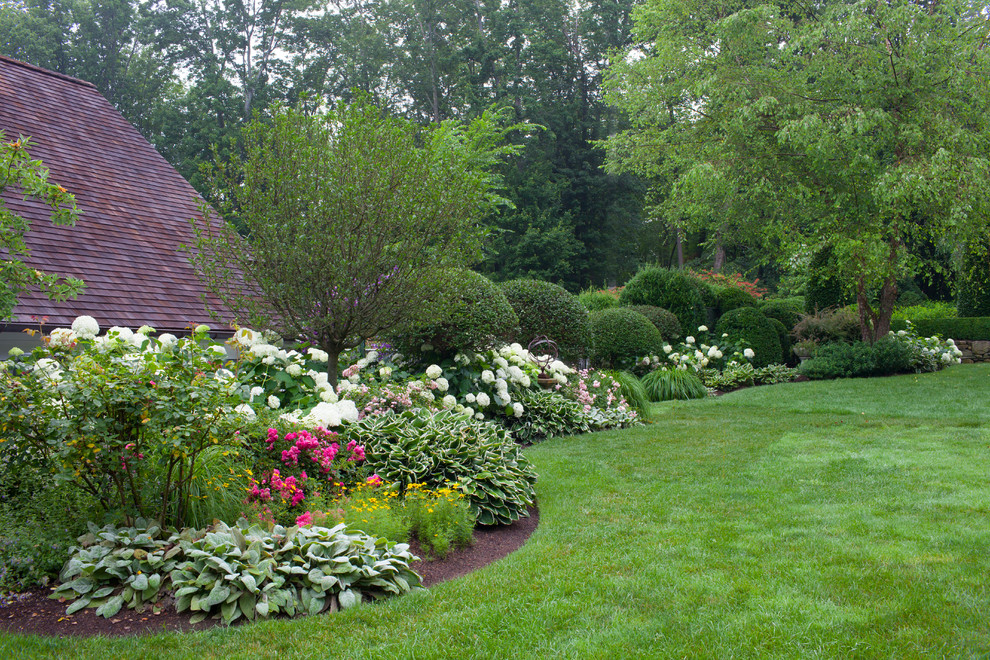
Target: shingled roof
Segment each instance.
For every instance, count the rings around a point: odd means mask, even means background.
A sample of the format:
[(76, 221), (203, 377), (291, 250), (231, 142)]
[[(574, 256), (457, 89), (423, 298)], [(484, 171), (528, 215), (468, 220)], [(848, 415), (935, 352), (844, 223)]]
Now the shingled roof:
[(188, 219), (200, 216), (197, 192), (91, 84), (0, 56), (0, 128), (10, 140), (20, 135), (31, 137), (30, 155), (50, 169), (50, 179), (74, 193), (81, 216), (74, 227), (55, 227), (49, 221), (50, 209), (9, 189), (3, 195), (9, 210), (30, 220), (33, 225), (25, 240), (32, 253), (25, 261), (33, 267), (83, 279), (87, 288), (77, 299), (54, 303), (38, 293), (22, 296), (14, 311), (14, 328), (36, 324), (31, 317), (47, 317), (47, 327), (67, 326), (80, 314), (92, 315), (104, 327), (150, 325), (161, 331), (179, 332), (191, 325), (211, 322), (201, 297), (205, 289), (179, 246), (194, 242)]

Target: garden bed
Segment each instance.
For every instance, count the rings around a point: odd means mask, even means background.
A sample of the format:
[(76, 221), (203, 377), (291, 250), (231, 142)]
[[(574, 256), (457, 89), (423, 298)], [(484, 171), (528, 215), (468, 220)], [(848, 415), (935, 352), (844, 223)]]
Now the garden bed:
[[(0, 630), (12, 632), (52, 636), (124, 636), (171, 631), (205, 630), (223, 624), (217, 619), (210, 619), (194, 624), (189, 621), (192, 612), (177, 613), (168, 598), (162, 601), (165, 605), (158, 614), (148, 608), (142, 613), (125, 609), (109, 619), (97, 616), (94, 609), (88, 608), (71, 615), (65, 614), (67, 604), (50, 599), (48, 590), (34, 590), (12, 597), (12, 601), (0, 607)], [(423, 585), (427, 587), (459, 577), (499, 560), (521, 547), (537, 527), (539, 520), (538, 509), (530, 507), (530, 517), (522, 518), (510, 525), (479, 527), (474, 531), (474, 544), (464, 549), (451, 551), (445, 558), (418, 562), (412, 567), (423, 577)], [(425, 556), (414, 541), (410, 546), (417, 556)]]

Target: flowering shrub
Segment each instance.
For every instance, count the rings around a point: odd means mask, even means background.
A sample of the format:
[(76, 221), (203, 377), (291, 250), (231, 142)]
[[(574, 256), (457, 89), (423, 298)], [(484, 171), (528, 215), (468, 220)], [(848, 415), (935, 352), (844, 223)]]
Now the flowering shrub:
[(93, 318), (79, 317), (71, 330), (57, 331), (31, 353), (14, 357), (0, 375), (0, 425), (6, 433), (0, 442), (10, 442), (19, 450), (50, 461), (63, 480), (71, 481), (98, 500), (107, 512), (119, 512), (126, 520), (139, 516), (158, 520), (160, 524), (182, 524), (188, 508), (190, 489), (199, 456), (208, 446), (241, 444), (240, 430), (245, 421), (233, 412), (240, 400), (232, 373), (222, 368), (223, 347), (198, 344), (206, 337), (204, 328), (187, 340), (165, 335), (154, 339), (148, 326), (134, 332), (125, 328), (112, 328), (102, 336)]
[(918, 336), (911, 321), (906, 321), (907, 328), (896, 332), (891, 331), (889, 335), (910, 348), (910, 367), (919, 373), (936, 371), (948, 366), (961, 363), (962, 351), (955, 346), (954, 340), (950, 339), (942, 340), (935, 336), (924, 338)]
[(309, 498), (332, 498), (342, 485), (360, 479), (360, 467), (365, 458), (364, 448), (352, 440), (343, 446), (336, 433), (318, 426), (314, 431), (301, 430), (280, 434), (277, 429), (269, 428), (264, 441), (265, 448), (259, 451), (255, 467), (259, 479), (250, 483), (249, 500), (259, 505), (265, 518), (272, 522), (294, 523), (307, 507)]
[(702, 369), (718, 370), (740, 364), (748, 364), (755, 355), (754, 351), (746, 346), (744, 341), (732, 341), (727, 334), (723, 334), (717, 342), (710, 340), (707, 326), (698, 326), (698, 336), (688, 335), (680, 344), (664, 344), (662, 354), (646, 356), (639, 358), (633, 368), (638, 374), (658, 369), (668, 370), (672, 369), (691, 370), (699, 373)]
[(738, 273), (732, 274), (717, 273), (709, 270), (690, 271), (693, 276), (713, 286), (720, 287), (738, 289), (745, 292), (758, 299), (763, 297), (767, 292), (765, 288), (758, 286), (759, 278), (756, 279), (751, 282), (743, 279), (742, 275)]
[(582, 408), (590, 428), (596, 430), (629, 426), (637, 422), (639, 416), (620, 394), (621, 384), (604, 371), (589, 369), (579, 371), (575, 380), (559, 390), (567, 397), (577, 402)]

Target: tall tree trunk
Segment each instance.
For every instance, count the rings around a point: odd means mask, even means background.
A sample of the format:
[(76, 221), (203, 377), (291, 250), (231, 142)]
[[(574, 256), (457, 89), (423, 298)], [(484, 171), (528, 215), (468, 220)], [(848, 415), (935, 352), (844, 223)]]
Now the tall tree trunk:
[(675, 238), (678, 270), (684, 268), (684, 258), (683, 239), (681, 231), (679, 229), (675, 229)]
[(713, 268), (713, 272), (719, 273), (724, 265), (726, 258), (726, 254), (722, 239), (722, 231), (720, 228), (716, 234), (716, 241)]

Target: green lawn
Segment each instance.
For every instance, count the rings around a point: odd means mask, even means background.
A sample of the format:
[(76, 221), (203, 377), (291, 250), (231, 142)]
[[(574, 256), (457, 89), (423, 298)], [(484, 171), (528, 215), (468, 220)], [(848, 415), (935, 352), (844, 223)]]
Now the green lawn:
[(288, 622), (278, 621), (188, 635), (169, 634), (138, 639), (69, 641), (0, 636), (0, 656), (245, 658), (298, 657), (386, 658), (863, 657), (904, 658), (978, 656), (990, 652), (990, 450), (990, 366), (962, 365), (936, 374), (867, 380), (788, 384), (741, 391), (717, 399), (657, 405), (654, 424), (642, 428), (551, 440), (527, 451), (540, 472), (541, 526), (523, 549), (486, 569), (422, 593), (344, 613)]

